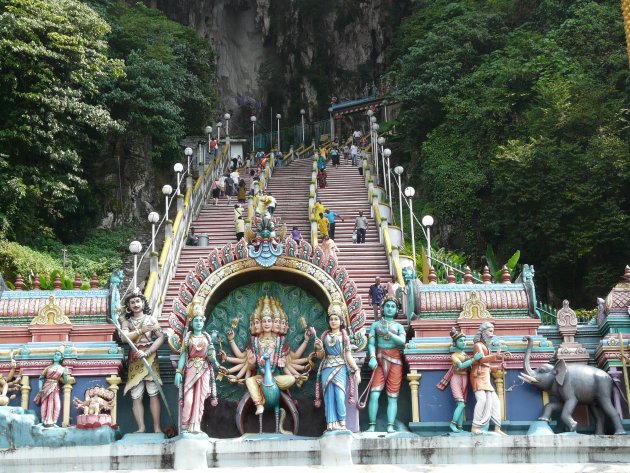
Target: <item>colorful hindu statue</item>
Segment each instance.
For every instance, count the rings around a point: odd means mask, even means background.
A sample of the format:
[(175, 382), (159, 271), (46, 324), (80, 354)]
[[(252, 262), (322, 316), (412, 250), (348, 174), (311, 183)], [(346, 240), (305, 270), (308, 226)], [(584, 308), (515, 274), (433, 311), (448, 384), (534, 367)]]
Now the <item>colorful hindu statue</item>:
[(181, 398), (183, 402), (181, 416), (181, 431), (195, 433), (201, 432), (201, 422), (203, 417), (205, 402), (208, 398), (211, 398), (210, 404), (215, 408), (217, 404), (217, 391), (212, 363), (217, 364), (214, 347), (211, 336), (204, 331), (205, 319), (202, 305), (196, 304), (193, 311), (193, 317), (190, 323), (191, 331), (186, 333), (174, 380), (174, 385), (182, 390)]
[(501, 352), (501, 348), (494, 354), (490, 353), (494, 336), (494, 325), (490, 322), (484, 322), (480, 326), (474, 338), (474, 346), (473, 350), (475, 361), (472, 367), (470, 377), (471, 385), (475, 394), (476, 402), (471, 433), (476, 434), (482, 434), (492, 420), (494, 424), (494, 432), (500, 435), (506, 435), (501, 429), (501, 404), (491, 381), (491, 372), (497, 371), (500, 367), (492, 364), (498, 360), (503, 361), (511, 356), (511, 352)]
[(282, 242), (286, 229), (282, 224), (277, 230), (276, 226), (279, 220), (272, 218), (267, 212), (262, 216), (255, 216), (250, 227), (251, 231), (247, 235), (247, 239), (250, 243), (249, 248), (249, 256), (255, 259), (260, 266), (267, 267), (272, 266), (283, 252), (284, 246)]
[(306, 329), (303, 343), (293, 352), (286, 341), (285, 336), (288, 330), (288, 318), (281, 306), (280, 301), (272, 297), (264, 296), (258, 302), (255, 309), (250, 318), (250, 343), (246, 350), (242, 351), (235, 343), (233, 329), (228, 330), (227, 337), (234, 356), (221, 356), (227, 361), (235, 365), (228, 369), (222, 368), (221, 372), (226, 375), (231, 382), (244, 382), (256, 407), (256, 415), (261, 415), (264, 411), (266, 403), (265, 394), (264, 374), (271, 375), (274, 383), (280, 390), (287, 390), (297, 383), (298, 387), (308, 378), (308, 372), (311, 366), (308, 358), (302, 357), (314, 332), (313, 328)]
[(9, 394), (13, 392), (19, 391), (20, 387), (21, 377), (21, 369), (19, 373), (14, 379), (15, 372), (17, 368), (17, 362), (13, 358), (13, 353), (11, 353), (11, 368), (6, 378), (0, 373), (0, 406), (7, 406), (11, 400), (15, 398), (15, 394)]
[(320, 365), (316, 387), (316, 397), (315, 404), (317, 408), (321, 405), (320, 392), (323, 392), (327, 430), (346, 430), (346, 392), (349, 386), (351, 397), (356, 391), (361, 380), (360, 372), (354, 359), (351, 354), (351, 345), (343, 320), (343, 311), (340, 303), (332, 302), (328, 310), (328, 322), (330, 329), (323, 333), (321, 339), (317, 338), (314, 344), (317, 357), (324, 360)]
[(452, 366), (437, 386), (439, 389), (444, 390), (450, 384), (453, 397), (456, 403), (456, 405), (450, 425), (451, 431), (456, 432), (463, 432), (463, 426), (464, 414), (468, 392), (468, 371), (474, 361), (478, 360), (482, 357), (482, 353), (476, 353), (474, 358), (469, 358), (464, 351), (466, 344), (466, 335), (453, 327), (450, 332), (450, 334), (455, 352), (451, 355)]
[[(157, 351), (164, 342), (164, 337), (157, 319), (152, 315), (146, 299), (142, 293), (135, 291), (125, 299), (125, 317), (120, 325), (127, 340), (134, 344), (137, 351), (132, 349), (129, 354), (128, 379), (123, 393), (131, 392), (133, 415), (138, 427), (137, 433), (145, 432), (143, 397), (145, 390), (149, 395), (151, 415), (154, 425), (154, 432), (161, 432), (160, 420), (161, 408), (160, 400), (158, 396), (162, 382), (159, 375), (159, 367)], [(147, 363), (142, 362), (143, 357)]]
[(383, 317), (371, 325), (368, 345), (369, 367), (374, 370), (371, 383), (368, 410), (369, 426), (367, 431), (372, 432), (376, 430), (376, 420), (378, 412), (378, 404), (381, 393), (385, 388), (387, 394), (387, 433), (395, 432), (395, 423), (398, 397), (402, 381), (403, 367), (401, 349), (405, 343), (406, 335), (402, 325), (394, 321), (399, 308), (399, 302), (395, 297), (387, 296), (382, 301), (382, 309)]
[(54, 352), (52, 364), (45, 368), (39, 378), (39, 391), (34, 399), (34, 403), (40, 406), (42, 424), (46, 427), (55, 427), (61, 411), (60, 388), (60, 383), (64, 384), (69, 381), (68, 369), (62, 365), (63, 355), (66, 348), (62, 346)]

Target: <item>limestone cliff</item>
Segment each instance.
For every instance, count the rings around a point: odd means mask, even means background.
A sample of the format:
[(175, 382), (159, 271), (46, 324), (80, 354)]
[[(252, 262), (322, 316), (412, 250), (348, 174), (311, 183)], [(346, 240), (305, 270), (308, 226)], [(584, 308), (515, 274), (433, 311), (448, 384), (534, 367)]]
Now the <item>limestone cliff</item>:
[(209, 39), (218, 55), (218, 88), (223, 108), (238, 114), (240, 108), (247, 117), (252, 110), (260, 111), (260, 107), (264, 106), (263, 114), (268, 114), (270, 106), (297, 121), (300, 108), (305, 108), (313, 119), (323, 117), (331, 96), (353, 97), (363, 90), (365, 84), (377, 80), (384, 67), (384, 53), (400, 20), (411, 8), (412, 0), (146, 0), (147, 4), (165, 12), (171, 19), (190, 26)]

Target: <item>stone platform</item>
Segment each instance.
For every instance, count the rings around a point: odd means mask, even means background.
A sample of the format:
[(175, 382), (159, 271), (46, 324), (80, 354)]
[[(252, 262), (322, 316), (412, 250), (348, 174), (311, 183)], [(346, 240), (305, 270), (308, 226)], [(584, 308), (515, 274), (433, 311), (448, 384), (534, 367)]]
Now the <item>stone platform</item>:
[(187, 470), (208, 468), (283, 467), (341, 467), (351, 465), (389, 465), (408, 466), (466, 464), (473, 465), (506, 463), (513, 464), (627, 464), (630, 460), (630, 436), (559, 435), (534, 437), (526, 436), (497, 436), (447, 435), (436, 437), (422, 437), (412, 433), (380, 434), (353, 434), (349, 432), (317, 438), (265, 435), (248, 435), (234, 439), (211, 439), (204, 435), (186, 435), (167, 440), (156, 437), (153, 442), (150, 433), (135, 438), (133, 434), (111, 444), (86, 447), (43, 447), (0, 450), (2, 469), (14, 473), (47, 471), (51, 472), (77, 470), (83, 471), (168, 469)]

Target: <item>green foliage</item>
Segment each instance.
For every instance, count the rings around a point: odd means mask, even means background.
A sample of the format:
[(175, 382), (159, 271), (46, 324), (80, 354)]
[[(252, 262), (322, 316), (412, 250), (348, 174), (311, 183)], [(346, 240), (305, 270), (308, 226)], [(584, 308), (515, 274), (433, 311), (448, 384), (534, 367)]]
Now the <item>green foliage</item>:
[(125, 60), (125, 75), (108, 82), (104, 86), (103, 100), (111, 110), (113, 116), (125, 123), (125, 134), (136, 139), (146, 137), (151, 139), (153, 156), (155, 160), (170, 162), (180, 158), (179, 142), (186, 133), (197, 134), (208, 122), (216, 94), (213, 81), (215, 73), (214, 54), (209, 44), (191, 29), (170, 20), (159, 10), (149, 8), (140, 3), (129, 5), (119, 1), (111, 3), (104, 13), (112, 24), (112, 29), (109, 39), (113, 54)]
[(62, 249), (66, 248), (66, 276), (62, 278), (62, 288), (71, 289), (75, 274), (79, 272), (86, 288), (89, 288), (89, 281), (93, 273), (98, 274), (100, 286), (104, 286), (108, 281), (112, 271), (122, 266), (122, 259), (126, 251), (126, 247), (134, 232), (133, 227), (119, 227), (111, 230), (100, 230), (92, 232), (84, 242), (65, 246), (56, 240), (43, 238), (37, 241), (40, 250), (30, 248), (17, 243), (4, 240), (0, 240), (0, 271), (8, 281), (14, 281), (17, 274), (22, 274), (26, 288), (31, 288), (35, 274), (40, 274), (41, 289), (52, 289), (52, 284), (57, 273), (62, 275), (63, 265)]
[(54, 233), (52, 228), (64, 214), (74, 211), (79, 204), (75, 192), (87, 184), (81, 168), (81, 151), (90, 141), (92, 135), (109, 132), (116, 127), (107, 110), (97, 103), (99, 80), (121, 74), (121, 62), (107, 58), (107, 45), (104, 39), (110, 28), (95, 12), (78, 1), (7, 0), (0, 3), (0, 166), (0, 181), (4, 183), (0, 190), (0, 231), (7, 236), (25, 241), (32, 232)]
[(628, 70), (622, 19), (617, 2), (543, 0), (539, 1), (455, 2), (426, 0), (401, 28), (400, 42), (390, 55), (390, 76), (397, 80), (402, 108), (396, 131), (407, 138), (407, 149), (420, 160), (409, 164), (420, 203), (429, 203), (438, 223), (449, 227), (447, 246), (461, 249), (473, 259), (481, 258), (488, 244), (496, 250), (496, 260), (507, 260), (515, 247), (521, 248), (523, 260), (536, 266), (541, 293), (569, 299), (576, 305), (584, 304), (606, 291), (618, 278), (630, 256), (627, 233), (630, 216), (630, 139), (628, 123)]
[(502, 269), (505, 265), (510, 272), (511, 280), (514, 280), (517, 265), (520, 258), (520, 251), (518, 250), (510, 257), (504, 265), (500, 264), (494, 252), (492, 245), (488, 244), (486, 252), (486, 260), (489, 270), (493, 277), (493, 281), (498, 282), (502, 282)]

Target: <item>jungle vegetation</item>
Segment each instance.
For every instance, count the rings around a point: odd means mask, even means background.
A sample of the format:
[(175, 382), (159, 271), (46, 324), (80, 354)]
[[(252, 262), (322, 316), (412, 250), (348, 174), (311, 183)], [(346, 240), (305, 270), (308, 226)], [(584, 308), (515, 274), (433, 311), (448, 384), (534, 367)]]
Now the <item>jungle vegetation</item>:
[(418, 207), (434, 216), (443, 247), (461, 250), (479, 263), (491, 244), (500, 260), (507, 260), (517, 248), (522, 252), (520, 260), (534, 265), (542, 297), (569, 299), (573, 307), (591, 306), (617, 282), (630, 258), (630, 155), (629, 66), (619, 1), (563, 0), (469, 0), (465, 1), (417, 0), (414, 13), (403, 21), (389, 55), (389, 76), (397, 85), (396, 97), (401, 100), (402, 112), (395, 124), (396, 140), (407, 159), (406, 169), (411, 171), (410, 181), (420, 195)]
[[(43, 253), (40, 263), (47, 267), (59, 263), (60, 246), (79, 242), (92, 235), (100, 214), (97, 207), (95, 177), (85, 170), (99, 157), (99, 152), (108, 140), (124, 139), (151, 143), (151, 157), (157, 163), (172, 163), (181, 153), (179, 142), (187, 133), (198, 132), (205, 123), (214, 102), (214, 54), (207, 41), (191, 29), (169, 20), (157, 10), (119, 0), (0, 0), (0, 183), (0, 240), (15, 243), (0, 245), (0, 261), (6, 262), (0, 269), (10, 277), (18, 266), (24, 252), (18, 245), (25, 245)], [(77, 267), (87, 278), (95, 267), (102, 278), (121, 262), (119, 255), (104, 257), (97, 247), (93, 252), (75, 251)], [(45, 261), (48, 253), (54, 257), (52, 262)], [(128, 232), (111, 233), (124, 237)], [(121, 242), (112, 242), (113, 247), (121, 246)]]

